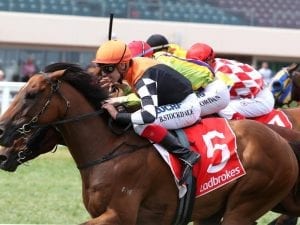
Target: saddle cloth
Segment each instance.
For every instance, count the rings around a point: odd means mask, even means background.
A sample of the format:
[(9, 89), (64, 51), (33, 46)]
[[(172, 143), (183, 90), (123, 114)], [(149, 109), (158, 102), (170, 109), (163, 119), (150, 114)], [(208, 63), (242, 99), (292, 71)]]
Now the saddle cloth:
[[(238, 156), (237, 152), (236, 137), (226, 120), (222, 118), (207, 118), (202, 120), (194, 126), (183, 129), (192, 150), (196, 151), (202, 156), (198, 162), (193, 168), (193, 174), (196, 178), (196, 197), (204, 195), (232, 181), (233, 181), (246, 174)], [(185, 194), (186, 190), (185, 185), (179, 185), (178, 182), (182, 174), (182, 162), (172, 155), (167, 152), (164, 148), (157, 144), (154, 145), (165, 161), (169, 166), (174, 176), (179, 192), (180, 199)]]
[(253, 118), (255, 120), (262, 123), (267, 124), (273, 124), (275, 125), (284, 127), (292, 129), (292, 124), (286, 115), (282, 110), (278, 109), (273, 109), (271, 112), (265, 115), (259, 117)]

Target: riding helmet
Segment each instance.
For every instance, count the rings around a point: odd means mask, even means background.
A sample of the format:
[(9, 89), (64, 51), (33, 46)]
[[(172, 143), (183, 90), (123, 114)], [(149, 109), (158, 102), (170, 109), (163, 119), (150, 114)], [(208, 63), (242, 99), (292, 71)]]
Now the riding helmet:
[(148, 38), (146, 42), (152, 47), (156, 47), (161, 46), (161, 48), (154, 49), (154, 52), (160, 51), (168, 48), (168, 46), (169, 42), (168, 42), (167, 38), (160, 34), (154, 34), (152, 35)]
[(118, 64), (124, 62), (128, 62), (132, 58), (130, 50), (127, 45), (123, 42), (119, 40), (111, 40), (104, 42), (98, 49), (96, 53), (96, 57), (94, 61), (93, 62), (101, 64)]
[(147, 43), (143, 41), (133, 41), (129, 43), (128, 46), (131, 52), (132, 57), (152, 57), (153, 53), (153, 51), (150, 45)]
[(209, 45), (202, 43), (196, 43), (190, 47), (187, 52), (186, 57), (186, 58), (190, 59), (194, 59), (204, 61), (206, 61), (210, 59), (214, 59), (215, 58), (215, 54), (213, 49)]

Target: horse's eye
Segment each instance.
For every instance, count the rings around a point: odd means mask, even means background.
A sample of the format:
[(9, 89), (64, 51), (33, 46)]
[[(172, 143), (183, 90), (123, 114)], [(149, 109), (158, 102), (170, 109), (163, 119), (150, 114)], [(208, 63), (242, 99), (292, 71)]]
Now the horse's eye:
[(36, 97), (36, 93), (32, 92), (28, 92), (25, 97), (27, 99), (34, 99)]

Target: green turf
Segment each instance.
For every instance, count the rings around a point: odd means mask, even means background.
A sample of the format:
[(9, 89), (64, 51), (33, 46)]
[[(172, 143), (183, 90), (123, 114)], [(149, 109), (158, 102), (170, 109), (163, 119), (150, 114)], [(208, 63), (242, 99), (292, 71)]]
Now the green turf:
[(84, 221), (89, 217), (84, 208), (81, 197), (81, 182), (79, 173), (74, 163), (67, 150), (60, 149), (54, 154), (49, 153), (30, 162), (28, 166), (20, 166), (15, 173), (9, 173), (4, 171), (0, 171), (0, 223), (5, 224), (77, 224)]
[[(0, 171), (0, 224), (78, 224), (87, 220), (89, 216), (83, 205), (81, 195), (81, 181), (79, 173), (68, 151), (64, 148), (60, 148), (53, 154), (49, 153), (31, 161), (28, 166), (20, 166), (16, 172), (12, 173)], [(259, 225), (265, 225), (277, 215), (273, 213), (269, 213), (259, 220)]]

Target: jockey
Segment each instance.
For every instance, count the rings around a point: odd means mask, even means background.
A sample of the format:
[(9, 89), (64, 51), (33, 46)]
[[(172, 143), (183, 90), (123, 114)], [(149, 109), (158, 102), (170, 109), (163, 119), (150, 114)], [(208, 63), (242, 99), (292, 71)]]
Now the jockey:
[(147, 39), (146, 43), (149, 44), (152, 48), (154, 53), (161, 51), (168, 52), (175, 56), (182, 57), (180, 58), (185, 58), (186, 56), (186, 50), (181, 47), (178, 45), (173, 43), (169, 43), (169, 42), (167, 39), (167, 38), (160, 34), (153, 34)]
[(171, 67), (177, 71), (190, 80), (193, 89), (197, 95), (201, 108), (201, 116), (207, 116), (218, 112), (223, 109), (229, 104), (230, 98), (230, 94), (225, 83), (217, 79), (215, 79), (215, 75), (209, 65), (199, 60), (190, 60), (177, 57), (169, 53), (163, 52), (158, 52), (154, 54), (154, 58), (160, 62), (165, 64)]
[(215, 58), (215, 54), (213, 49), (209, 45), (201, 43), (195, 43), (187, 52), (187, 58), (200, 60), (209, 64), (214, 70), (217, 77), (225, 82), (229, 86), (231, 100), (227, 107), (219, 112), (219, 116), (229, 119), (240, 119), (244, 117), (251, 118), (261, 116), (270, 113), (274, 107), (274, 98), (270, 90), (264, 86), (263, 78), (259, 72), (249, 65), (241, 63), (236, 61), (219, 58)]
[(128, 44), (128, 47), (130, 50), (132, 57), (152, 57), (153, 55), (153, 50), (150, 45), (146, 42), (142, 41), (133, 41)]
[[(213, 114), (218, 112), (227, 106), (230, 100), (230, 95), (226, 85), (221, 81), (215, 78), (214, 72), (212, 70), (209, 65), (199, 60), (189, 60), (177, 57), (167, 52), (163, 51), (160, 51), (155, 53), (153, 57), (160, 62), (167, 65), (171, 67), (177, 71), (190, 80), (193, 89), (196, 93), (198, 97), (200, 103), (201, 109), (201, 116), (205, 116)], [(140, 56), (147, 56), (151, 57), (151, 47), (146, 43), (142, 41), (134, 41), (128, 44), (128, 46), (133, 56), (139, 55)]]
[(156, 60), (148, 58), (138, 57), (132, 58), (131, 53), (128, 47), (124, 42), (117, 40), (110, 40), (102, 44), (97, 51), (95, 62), (100, 66), (103, 76), (107, 76), (114, 82), (121, 82), (124, 78), (135, 91), (141, 100), (141, 109), (132, 113), (122, 112), (118, 112), (112, 103), (105, 102), (102, 107), (107, 110), (115, 121), (132, 123), (137, 134), (163, 146), (164, 148), (184, 162), (184, 168), (182, 177), (179, 182), (181, 185), (192, 171), (192, 166), (199, 160), (200, 156), (198, 153), (194, 152), (183, 146), (180, 143), (168, 130), (176, 129), (185, 127), (195, 124), (200, 118), (200, 113), (201, 109), (196, 95), (193, 91), (189, 81), (175, 70), (163, 64), (159, 64)]

